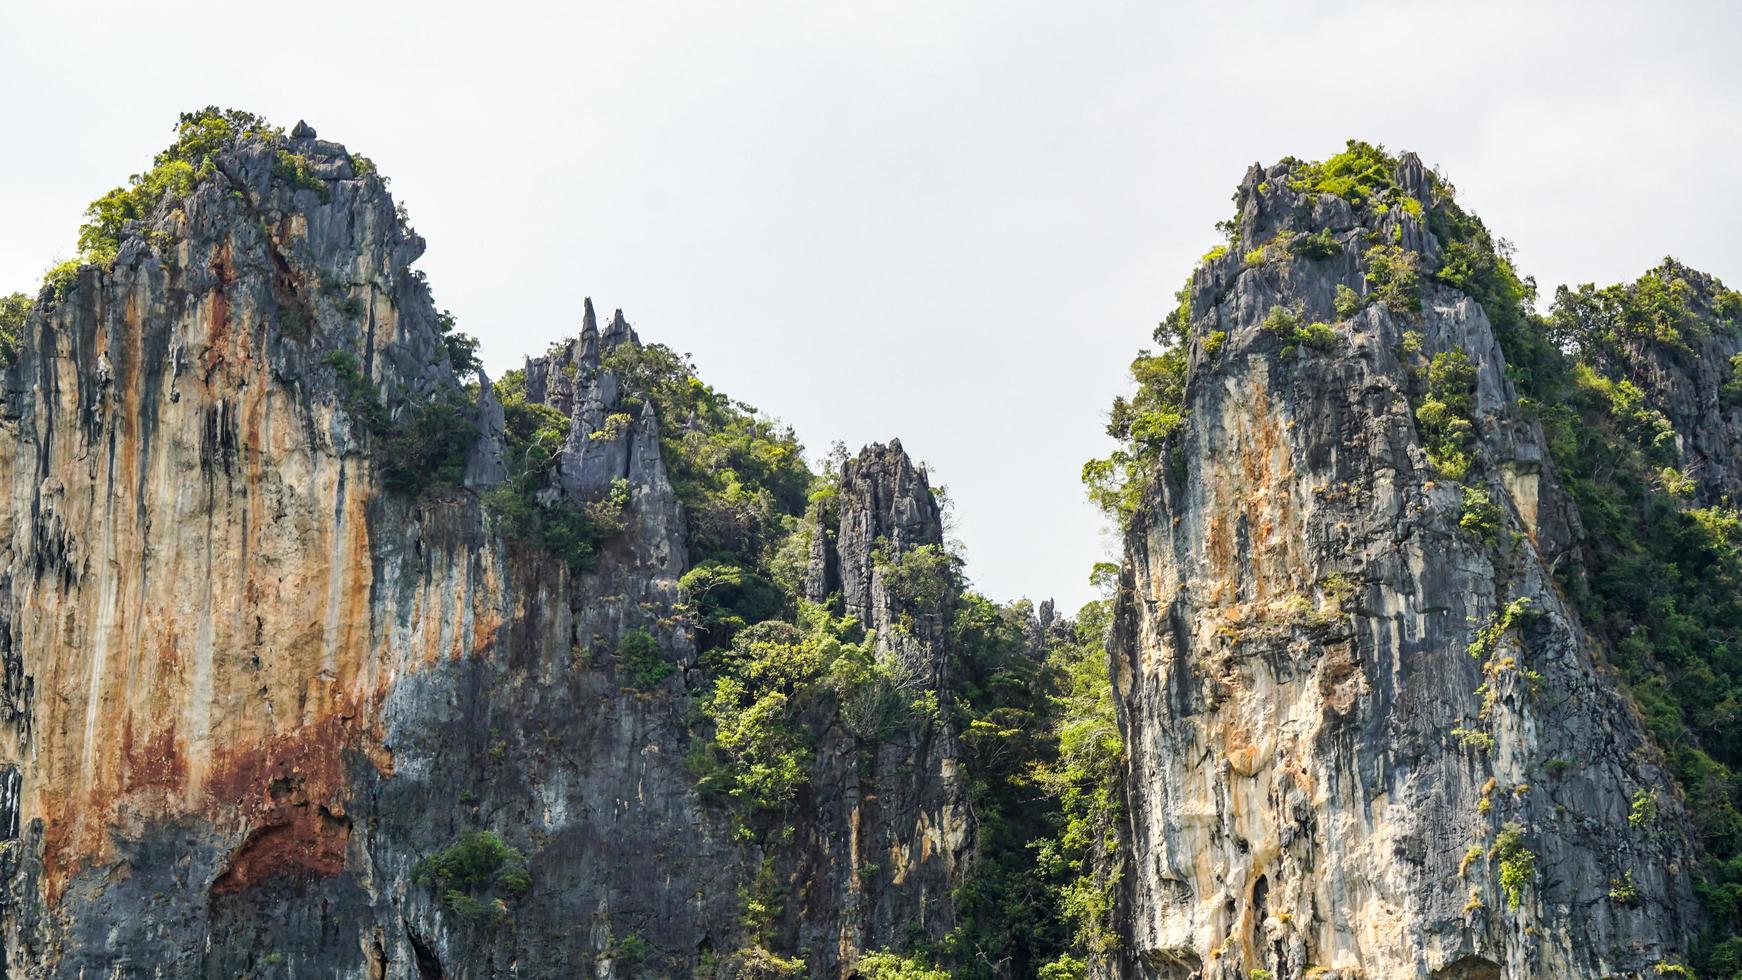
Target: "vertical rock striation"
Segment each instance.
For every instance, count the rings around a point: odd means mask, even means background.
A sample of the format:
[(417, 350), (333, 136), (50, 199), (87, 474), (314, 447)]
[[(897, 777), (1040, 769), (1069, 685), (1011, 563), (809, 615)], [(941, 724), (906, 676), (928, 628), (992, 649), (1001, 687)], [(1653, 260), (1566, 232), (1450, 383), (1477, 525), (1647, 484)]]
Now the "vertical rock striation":
[[(1578, 531), (1536, 425), (1519, 405), (1489, 315), (1471, 296), (1426, 276), (1447, 260), (1447, 245), (1424, 218), (1443, 205), (1441, 184), (1408, 154), (1389, 177), (1397, 193), (1362, 206), (1303, 185), (1297, 161), (1250, 171), (1239, 189), (1238, 240), (1255, 251), (1210, 257), (1190, 280), (1188, 419), (1174, 436), (1128, 535), (1111, 654), (1113, 681), (1128, 749), (1129, 867), (1122, 898), (1126, 946), (1121, 974), (1134, 977), (1277, 978), (1592, 978), (1653, 976), (1656, 965), (1682, 962), (1698, 916), (1688, 875), (1692, 854), (1677, 796), (1640, 724), (1550, 576)], [(1469, 362), (1467, 472), (1452, 480), (1416, 412), (1457, 359)], [(1408, 288), (1380, 289), (1394, 262), (1414, 261), (1422, 276), (1394, 276)]]
[(926, 701), (940, 709), (922, 713), (915, 725), (869, 740), (853, 735), (837, 719), (824, 730), (809, 809), (816, 816), (802, 844), (797, 877), (801, 882), (797, 946), (814, 950), (813, 976), (834, 975), (849, 969), (862, 951), (907, 946), (915, 930), (926, 939), (940, 939), (956, 924), (952, 892), (964, 879), (971, 861), (974, 829), (956, 732), (949, 712), (949, 640), (942, 610), (954, 607), (955, 594), (932, 594), (895, 580), (903, 563), (941, 555), (944, 522), (923, 470), (915, 466), (897, 439), (886, 445), (871, 445), (843, 466), (833, 507), (819, 506), (814, 513), (806, 589), (812, 602), (835, 603), (874, 634), (878, 656), (894, 665), (902, 698)]
[[(5, 965), (16, 976), (610, 976), (628, 934), (675, 963), (692, 963), (737, 928), (739, 853), (697, 794), (681, 759), (689, 740), (686, 694), (675, 680), (649, 693), (623, 689), (613, 663), (624, 631), (647, 628), (668, 660), (694, 660), (675, 585), (686, 566), (681, 509), (662, 465), (652, 411), (592, 429), (617, 403), (616, 382), (585, 350), (536, 362), (547, 371), (573, 366), (574, 387), (538, 396), (573, 413), (576, 433), (559, 458), (561, 492), (580, 502), (621, 490), (624, 527), (586, 573), (494, 535), (474, 492), (439, 486), (414, 496), (386, 490), (397, 440), (430, 404), (463, 397), (423, 277), (409, 267), (423, 249), (370, 169), (303, 126), (291, 138), (249, 138), (218, 158), (216, 172), (130, 229), (111, 267), (86, 267), (61, 297), (44, 292), (24, 352), (9, 372), (0, 447), (8, 503), (0, 520), (0, 636), (6, 850)], [(418, 861), (478, 826), (497, 828), (537, 869), (511, 916), (469, 926), (414, 877)], [(483, 491), (503, 479), (503, 416), (485, 384), (469, 412), (480, 433), (464, 464), (466, 486)], [(636, 343), (620, 316), (603, 340), (585, 332), (581, 344)], [(285, 153), (305, 162), (304, 178), (284, 176)]]

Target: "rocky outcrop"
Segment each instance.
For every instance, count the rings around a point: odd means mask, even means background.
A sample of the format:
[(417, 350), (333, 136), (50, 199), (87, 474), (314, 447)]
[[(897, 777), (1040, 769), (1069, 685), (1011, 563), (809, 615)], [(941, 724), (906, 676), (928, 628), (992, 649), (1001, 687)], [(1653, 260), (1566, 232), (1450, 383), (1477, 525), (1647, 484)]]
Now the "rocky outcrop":
[[(812, 601), (835, 604), (838, 610), (858, 619), (875, 637), (878, 656), (895, 667), (900, 701), (928, 703), (912, 720), (871, 740), (852, 733), (837, 718), (825, 728), (807, 810), (816, 818), (800, 841), (796, 880), (803, 882), (796, 914), (796, 946), (813, 950), (812, 975), (837, 975), (863, 951), (905, 947), (917, 934), (936, 941), (957, 924), (952, 893), (968, 874), (975, 833), (957, 736), (949, 715), (948, 636), (940, 610), (954, 607), (956, 585), (948, 578), (900, 577), (900, 566), (942, 556), (943, 521), (923, 470), (915, 466), (896, 439), (886, 445), (871, 445), (843, 466), (832, 506), (820, 506), (814, 511), (806, 584)], [(912, 587), (915, 580), (943, 591), (928, 595)]]
[[(577, 434), (559, 460), (562, 490), (577, 500), (624, 490), (623, 529), (586, 573), (495, 535), (475, 493), (453, 486), (411, 495), (384, 490), (380, 434), (460, 391), (423, 278), (410, 267), (422, 249), (376, 176), (302, 126), (290, 139), (250, 139), (219, 158), (218, 172), (129, 231), (112, 267), (86, 267), (62, 297), (45, 292), (8, 381), (0, 447), (7, 504), (0, 516), (0, 644), (4, 673), (5, 950), (9, 976), (629, 976), (628, 948), (644, 970), (689, 969), (735, 933), (742, 862), (725, 824), (697, 797), (682, 758), (691, 737), (681, 672), (650, 693), (625, 688), (616, 668), (617, 639), (629, 628), (650, 629), (666, 659), (694, 660), (675, 585), (686, 566), (681, 513), (659, 456), (656, 419), (644, 408), (622, 425), (586, 428), (615, 405), (614, 380), (584, 356), (570, 357), (577, 388), (538, 396), (574, 413)], [(510, 914), (460, 917), (415, 872), (419, 861), (475, 829), (495, 829), (535, 870)], [(503, 417), (486, 384), (470, 411), (480, 434), (463, 467), (471, 491), (502, 480)], [(304, 157), (314, 181), (283, 176), (282, 153)], [(601, 345), (636, 342), (621, 317)]]
[(1735, 358), (1742, 353), (1742, 303), (1714, 277), (1668, 259), (1633, 284), (1562, 295), (1565, 307), (1561, 315), (1575, 334), (1567, 340), (1580, 344), (1586, 331), (1610, 339), (1608, 344), (1589, 344), (1603, 376), (1633, 384), (1648, 407), (1662, 415), (1664, 425), (1657, 432), (1659, 455), (1692, 483), (1688, 495), (1703, 506), (1732, 505), (1742, 494), (1742, 386)]
[[(1175, 435), (1127, 538), (1110, 665), (1128, 751), (1128, 873), (1123, 883), (1124, 977), (1322, 978), (1592, 978), (1653, 976), (1655, 965), (1682, 962), (1698, 919), (1689, 876), (1692, 853), (1677, 796), (1643, 730), (1549, 573), (1575, 540), (1576, 520), (1561, 494), (1538, 427), (1521, 411), (1488, 315), (1472, 297), (1429, 278), (1445, 247), (1427, 224), (1440, 185), (1408, 154), (1393, 175), (1404, 194), (1379, 209), (1293, 188), (1294, 162), (1249, 172), (1239, 191), (1238, 239), (1257, 254), (1211, 257), (1191, 280), (1188, 420)], [(1460, 351), (1473, 366), (1471, 466), (1459, 484), (1436, 470), (1416, 416), (1435, 354)], [(1396, 293), (1354, 304), (1338, 287), (1369, 295), (1380, 278), (1372, 245), (1395, 243), (1422, 266), (1418, 310)], [(1289, 249), (1290, 236), (1330, 235), (1334, 248)], [(1312, 321), (1333, 325), (1305, 342), (1291, 331)]]

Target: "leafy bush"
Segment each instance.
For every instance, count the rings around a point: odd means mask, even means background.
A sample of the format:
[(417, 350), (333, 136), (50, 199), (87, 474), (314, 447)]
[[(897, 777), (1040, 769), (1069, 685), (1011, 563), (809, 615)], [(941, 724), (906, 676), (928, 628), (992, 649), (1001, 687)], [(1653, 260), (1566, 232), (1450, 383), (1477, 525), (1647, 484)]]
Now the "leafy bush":
[(1365, 304), (1365, 297), (1345, 284), (1339, 283), (1336, 287), (1334, 294), (1333, 307), (1338, 317), (1345, 319), (1352, 317), (1360, 311)]
[(703, 787), (726, 793), (742, 802), (750, 814), (782, 810), (809, 779), (815, 736), (806, 718), (839, 716), (849, 732), (867, 741), (885, 737), (910, 723), (913, 697), (904, 697), (889, 668), (879, 662), (856, 620), (832, 616), (826, 607), (798, 599), (796, 622), (765, 621), (738, 631), (729, 650), (718, 656), (718, 673), (701, 703), (702, 714), (713, 724), (713, 736), (691, 760), (692, 767), (710, 777)]
[(463, 381), (478, 374), (482, 366), (476, 352), (479, 346), (478, 338), (456, 330), (456, 319), (449, 311), (444, 310), (437, 314), (438, 328), (444, 348), (456, 377)]
[(274, 176), (295, 188), (316, 191), (324, 200), (331, 196), (325, 183), (313, 171), (311, 162), (304, 156), (281, 149), (277, 152), (273, 168)]
[(1186, 340), (1190, 319), (1189, 287), (1178, 295), (1179, 305), (1153, 335), (1162, 352), (1141, 351), (1131, 365), (1131, 375), (1138, 388), (1132, 398), (1115, 397), (1106, 431), (1120, 444), (1110, 456), (1086, 462), (1081, 475), (1091, 502), (1124, 526), (1135, 513), (1145, 484), (1156, 468), (1170, 438), (1185, 425), (1187, 417), (1184, 396), (1187, 371)]
[(786, 608), (787, 596), (771, 582), (755, 572), (711, 559), (694, 567), (679, 580), (679, 586), (697, 616), (699, 650), (704, 652), (729, 645), (733, 637), (745, 627), (780, 615)]
[(1202, 349), (1206, 360), (1214, 360), (1227, 341), (1227, 332), (1220, 330), (1216, 330), (1205, 334), (1202, 340)]
[(165, 199), (187, 197), (198, 183), (215, 173), (217, 157), (245, 138), (281, 136), (280, 131), (251, 113), (210, 106), (200, 111), (180, 114), (176, 142), (155, 156), (151, 170), (131, 177), (127, 186), (115, 188), (89, 205), (77, 239), (84, 262), (106, 265), (114, 260), (126, 223), (148, 218)]
[(1342, 246), (1328, 227), (1312, 233), (1294, 237), (1290, 243), (1290, 249), (1295, 255), (1312, 260), (1323, 260), (1342, 254)]
[(865, 954), (858, 963), (858, 975), (866, 980), (951, 980), (953, 974), (949, 971), (933, 967), (914, 957), (882, 951)]
[(46, 271), (43, 286), (50, 291), (53, 301), (58, 303), (63, 300), (76, 282), (83, 263), (78, 259), (71, 259), (56, 264)]
[(1419, 432), (1430, 462), (1439, 473), (1448, 479), (1461, 480), (1467, 475), (1472, 462), (1475, 443), (1475, 430), (1472, 418), (1477, 381), (1475, 367), (1461, 350), (1449, 350), (1435, 355), (1429, 363), (1425, 396), (1414, 412)]
[(701, 381), (688, 361), (663, 346), (623, 344), (610, 349), (602, 359), (604, 368), (616, 372), (627, 393), (619, 410), (635, 415), (644, 396), (652, 401), (660, 420), (660, 448), (674, 488), (685, 509), (691, 558), (698, 563), (711, 559), (754, 569), (786, 537), (789, 519), (805, 513), (813, 479), (792, 429), (760, 416), (754, 407), (732, 399)]
[(434, 486), (457, 486), (463, 482), (468, 455), (476, 442), (479, 430), (473, 419), (474, 407), (461, 391), (447, 389), (439, 392), (428, 401), (405, 410), (400, 419), (388, 425), (380, 434), (377, 453), (386, 489), (413, 497)]
[(1299, 309), (1280, 306), (1273, 306), (1262, 321), (1263, 328), (1284, 340), (1281, 355), (1287, 358), (1302, 346), (1323, 352), (1334, 350), (1340, 341), (1334, 327), (1322, 322), (1304, 323)]
[(1502, 520), (1502, 513), (1499, 506), (1487, 492), (1478, 488), (1464, 487), (1463, 492), (1463, 510), (1459, 519), (1460, 528), (1482, 543), (1490, 545), (1496, 543)]
[(1515, 822), (1507, 822), (1497, 834), (1490, 852), (1498, 863), (1499, 884), (1506, 897), (1508, 907), (1515, 910), (1520, 906), (1525, 892), (1534, 883), (1536, 855), (1525, 845), (1522, 827)]
[(333, 370), (338, 401), (345, 413), (367, 433), (385, 487), (392, 492), (414, 497), (432, 487), (462, 483), (467, 457), (478, 436), (473, 406), (460, 390), (438, 391), (426, 402), (405, 408), (397, 419), (392, 418), (378, 397), (373, 383), (362, 374), (356, 357), (348, 351), (336, 350), (328, 353), (323, 362)]
[(15, 360), (23, 344), (29, 314), (34, 304), (34, 300), (20, 292), (0, 297), (0, 368), (9, 367)]
[(623, 673), (633, 687), (643, 690), (649, 690), (661, 683), (676, 670), (676, 665), (662, 656), (652, 635), (648, 630), (639, 628), (626, 631), (620, 639), (617, 653)]
[(434, 886), (443, 905), (474, 926), (488, 926), (507, 914), (506, 898), (518, 897), (531, 887), (531, 877), (526, 860), (520, 852), (504, 843), (493, 830), (464, 832), (457, 842), (435, 854), (424, 857), (414, 865), (412, 876), (414, 883)]
[(1411, 317), (1420, 313), (1420, 257), (1418, 253), (1393, 245), (1377, 245), (1368, 249), (1363, 256), (1370, 297), (1394, 314)]
[(1409, 199), (1395, 179), (1396, 161), (1384, 152), (1383, 147), (1350, 138), (1344, 151), (1322, 162), (1308, 163), (1294, 160), (1288, 180), (1291, 189), (1303, 193), (1324, 193), (1343, 198), (1356, 207), (1382, 208), (1394, 202), (1402, 203)]

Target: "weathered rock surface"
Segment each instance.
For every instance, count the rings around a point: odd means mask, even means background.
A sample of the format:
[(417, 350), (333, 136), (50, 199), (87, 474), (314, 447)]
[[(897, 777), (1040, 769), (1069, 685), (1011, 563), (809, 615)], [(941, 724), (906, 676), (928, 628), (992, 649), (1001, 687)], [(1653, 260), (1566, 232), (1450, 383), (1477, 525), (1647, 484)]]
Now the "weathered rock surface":
[(1742, 496), (1742, 398), (1738, 398), (1736, 356), (1742, 353), (1742, 334), (1733, 329), (1739, 310), (1713, 308), (1725, 290), (1714, 277), (1667, 259), (1641, 283), (1685, 286), (1688, 295), (1683, 299), (1690, 312), (1684, 322), (1669, 325), (1674, 339), (1661, 338), (1637, 325), (1601, 324), (1616, 341), (1613, 348), (1599, 348), (1596, 355), (1603, 374), (1637, 386), (1646, 404), (1662, 414), (1668, 423), (1675, 467), (1693, 482), (1693, 499), (1702, 505), (1732, 504)]
[[(1110, 664), (1127, 745), (1130, 818), (1121, 975), (1136, 977), (1272, 978), (1592, 978), (1653, 976), (1656, 964), (1682, 962), (1698, 916), (1688, 875), (1692, 854), (1677, 796), (1635, 716), (1549, 574), (1576, 533), (1537, 426), (1520, 411), (1487, 315), (1472, 298), (1424, 277), (1419, 316), (1372, 304), (1343, 319), (1332, 309), (1337, 285), (1364, 292), (1368, 244), (1398, 242), (1433, 268), (1442, 245), (1408, 207), (1357, 216), (1342, 198), (1291, 191), (1287, 165), (1249, 171), (1240, 191), (1239, 239), (1252, 247), (1285, 232), (1331, 231), (1342, 249), (1324, 260), (1283, 253), (1250, 263), (1237, 252), (1209, 260), (1192, 278), (1190, 416), (1128, 535)], [(1457, 349), (1475, 365), (1476, 462), (1465, 480), (1500, 503), (1499, 528), (1490, 540), (1462, 528), (1463, 491), (1431, 468), (1412, 410), (1427, 358)], [(1283, 351), (1284, 339), (1261, 325), (1271, 308), (1297, 305), (1305, 321), (1334, 322), (1336, 349)], [(1413, 154), (1403, 157), (1396, 180), (1427, 209), (1432, 182)], [(1507, 856), (1519, 885), (1516, 908), (1500, 883)], [(1656, 801), (1648, 825), (1629, 819), (1640, 797)]]
[[(800, 842), (801, 903), (795, 910), (798, 948), (809, 948), (829, 976), (852, 963), (856, 951), (903, 947), (916, 929), (931, 940), (943, 937), (956, 923), (951, 890), (960, 885), (971, 863), (974, 827), (957, 737), (948, 711), (874, 741), (856, 737), (837, 722), (827, 728), (812, 783), (813, 798), (802, 809), (816, 815)], [(807, 587), (814, 602), (833, 601), (875, 633), (878, 655), (897, 665), (904, 699), (929, 691), (946, 703), (949, 698), (947, 624), (924, 602), (890, 586), (891, 567), (923, 548), (937, 553), (943, 544), (943, 520), (926, 478), (897, 441), (868, 447), (842, 468), (835, 507), (815, 512)]]
[[(459, 487), (409, 497), (386, 492), (343, 371), (350, 365), (390, 420), (459, 390), (426, 286), (410, 266), (422, 249), (377, 178), (303, 124), (288, 140), (247, 140), (183, 201), (131, 229), (112, 268), (87, 267), (61, 300), (47, 293), (30, 321), (27, 349), (7, 374), (0, 475), (8, 500), (0, 515), (0, 728), (4, 976), (409, 977), (733, 975), (744, 888), (762, 862), (685, 768), (695, 717), (681, 669), (652, 691), (630, 690), (618, 676), (616, 645), (627, 629), (648, 629), (680, 668), (696, 658), (677, 582), (687, 567), (684, 514), (665, 471), (651, 401), (630, 412), (601, 354), (639, 340), (619, 313), (601, 334), (588, 302), (579, 338), (527, 364), (528, 398), (569, 414), (573, 427), (551, 484), (576, 503), (624, 494), (623, 528), (587, 573), (495, 535), (477, 496), (504, 479), (504, 415), (485, 382), (472, 409), (480, 432)], [(829, 916), (792, 928), (792, 941), (817, 946), (812, 975), (840, 976), (866, 942), (949, 921), (948, 875), (965, 854), (969, 826), (950, 776), (947, 732), (914, 732), (920, 765), (898, 777), (900, 747), (886, 749), (861, 785), (853, 752), (838, 760), (839, 810), (818, 811), (793, 861)], [(471, 925), (413, 877), (417, 861), (482, 826), (528, 856), (532, 886), (499, 922)], [(280, 149), (306, 156), (320, 187), (296, 186), (273, 173)], [(875, 524), (847, 550), (860, 562), (883, 540), (907, 547), (895, 528)], [(874, 893), (859, 891), (860, 867), (890, 862)], [(871, 478), (853, 483), (867, 494), (910, 491)], [(876, 455), (911, 478), (905, 456)]]

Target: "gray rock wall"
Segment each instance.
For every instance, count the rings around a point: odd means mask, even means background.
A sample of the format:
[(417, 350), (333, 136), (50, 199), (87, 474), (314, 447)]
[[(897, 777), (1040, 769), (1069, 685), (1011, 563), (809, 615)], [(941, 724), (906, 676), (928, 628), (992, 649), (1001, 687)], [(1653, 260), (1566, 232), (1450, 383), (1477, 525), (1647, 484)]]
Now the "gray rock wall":
[[(1129, 761), (1130, 828), (1122, 976), (1236, 979), (1264, 969), (1274, 978), (1653, 977), (1655, 965), (1681, 962), (1698, 915), (1689, 878), (1691, 850), (1676, 794), (1644, 732), (1548, 574), (1574, 527), (1537, 429), (1519, 409), (1486, 313), (1469, 297), (1424, 278), (1420, 314), (1394, 313), (1377, 303), (1343, 319), (1332, 309), (1336, 285), (1362, 290), (1369, 242), (1403, 242), (1432, 268), (1441, 244), (1405, 207), (1356, 216), (1341, 198), (1295, 194), (1284, 166), (1250, 172), (1242, 188), (1241, 239), (1249, 249), (1281, 232), (1332, 230), (1343, 250), (1321, 260), (1280, 252), (1253, 264), (1236, 252), (1209, 261), (1193, 278), (1190, 420), (1172, 445), (1182, 463), (1160, 474), (1128, 536), (1110, 661)], [(1459, 349), (1476, 367), (1476, 463), (1464, 481), (1500, 503), (1498, 532), (1488, 541), (1461, 527), (1465, 491), (1431, 467), (1412, 412), (1428, 358)], [(1336, 348), (1281, 353), (1285, 340), (1261, 325), (1271, 308), (1297, 304), (1305, 321), (1334, 322)], [(1397, 180), (1431, 207), (1430, 184), (1418, 161), (1406, 154)], [(1656, 801), (1647, 824), (1629, 820), (1640, 793)], [(1516, 908), (1501, 883), (1504, 863), (1519, 881)], [(1478, 639), (1513, 607), (1514, 626)], [(1203, 342), (1213, 330), (1227, 335), (1213, 356)]]

